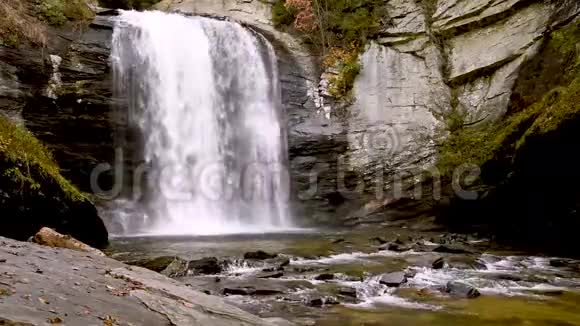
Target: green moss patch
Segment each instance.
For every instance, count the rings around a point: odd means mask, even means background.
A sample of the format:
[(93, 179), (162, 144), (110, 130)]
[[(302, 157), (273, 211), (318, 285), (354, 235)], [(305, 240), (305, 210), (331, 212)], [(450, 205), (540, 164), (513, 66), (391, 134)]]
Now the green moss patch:
[(580, 104), (580, 19), (559, 30), (555, 31), (547, 37), (540, 53), (527, 64), (522, 71), (515, 88), (511, 106), (507, 118), (499, 124), (465, 127), (463, 123), (464, 117), (453, 112), (446, 118), (450, 136), (440, 145), (440, 157), (438, 166), (443, 176), (451, 177), (455, 168), (465, 163), (475, 164), (481, 167), (490, 162), (502, 162), (509, 165), (531, 138), (540, 137), (556, 130), (565, 123), (579, 118)]
[(41, 0), (37, 6), (38, 14), (41, 18), (49, 24), (55, 26), (61, 26), (71, 21), (84, 22), (92, 20), (94, 16), (94, 13), (84, 0)]
[(475, 164), (481, 166), (492, 160), (499, 160), (515, 156), (520, 148), (524, 145), (529, 137), (538, 137), (555, 130), (566, 121), (580, 118), (580, 74), (578, 74), (568, 87), (559, 87), (546, 94), (542, 100), (527, 108), (512, 115), (499, 125), (474, 128), (463, 128), (456, 131), (441, 145), (438, 166), (443, 175), (451, 176), (455, 168), (465, 163)]
[(3, 172), (3, 176), (7, 177), (13, 180), (15, 184), (20, 185), (22, 191), (35, 190), (41, 190), (41, 185), (54, 182), (60, 187), (68, 199), (75, 201), (83, 201), (87, 198), (81, 193), (60, 174), (60, 169), (47, 148), (29, 132), (17, 126), (10, 122), (5, 118), (0, 116), (0, 158), (5, 162), (1, 165), (8, 166)]

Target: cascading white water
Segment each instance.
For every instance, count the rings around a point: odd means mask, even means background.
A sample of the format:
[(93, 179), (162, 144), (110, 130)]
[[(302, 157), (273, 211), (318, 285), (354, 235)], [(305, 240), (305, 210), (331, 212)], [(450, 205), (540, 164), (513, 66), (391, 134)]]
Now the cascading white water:
[(235, 23), (199, 17), (190, 17), (153, 11), (145, 12), (123, 11), (118, 18), (113, 37), (112, 57), (117, 91), (121, 97), (128, 98), (129, 120), (139, 128), (143, 139), (143, 155), (148, 167), (148, 182), (143, 206), (147, 222), (126, 232), (174, 235), (264, 232), (290, 228), (291, 220), (287, 205), (289, 186), (286, 162), (287, 146), (282, 124), (281, 103), (278, 83), (276, 59), (272, 46), (260, 35)]

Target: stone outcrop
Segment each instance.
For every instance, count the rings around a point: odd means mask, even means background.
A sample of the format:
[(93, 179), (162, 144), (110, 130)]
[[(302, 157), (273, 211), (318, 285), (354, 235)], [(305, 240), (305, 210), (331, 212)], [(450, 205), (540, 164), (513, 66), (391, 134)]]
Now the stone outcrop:
[(0, 322), (12, 325), (44, 325), (48, 323), (57, 323), (71, 325), (215, 325), (223, 326), (234, 325), (277, 325), (278, 323), (256, 317), (226, 303), (222, 299), (196, 291), (164, 276), (142, 268), (126, 265), (107, 257), (89, 256), (85, 253), (72, 250), (52, 248), (0, 238), (0, 272), (3, 276), (3, 281), (0, 287), (2, 298), (0, 305)]
[[(355, 82), (353, 92), (354, 102), (345, 109), (339, 105), (330, 109), (327, 130), (334, 130), (325, 141), (336, 145), (332, 149), (340, 152), (343, 174), (339, 174), (332, 198), (346, 210), (338, 210), (340, 215), (354, 217), (359, 222), (365, 222), (360, 216), (372, 216), (365, 221), (370, 222), (396, 218), (390, 207), (396, 210), (412, 210), (416, 214), (431, 210), (431, 205), (409, 206), (407, 198), (412, 200), (427, 196), (439, 197), (430, 186), (418, 191), (413, 185), (431, 177), (438, 178), (438, 171), (432, 169), (437, 159), (437, 146), (447, 134), (451, 121), (466, 126), (501, 121), (511, 104), (512, 94), (522, 68), (538, 54), (546, 38), (554, 31), (576, 17), (580, 11), (578, 4), (568, 1), (516, 1), (491, 0), (475, 1), (451, 0), (432, 1), (390, 0), (385, 2), (391, 19), (377, 39), (368, 44), (360, 59), (362, 69)], [(384, 218), (374, 219), (377, 214)]]

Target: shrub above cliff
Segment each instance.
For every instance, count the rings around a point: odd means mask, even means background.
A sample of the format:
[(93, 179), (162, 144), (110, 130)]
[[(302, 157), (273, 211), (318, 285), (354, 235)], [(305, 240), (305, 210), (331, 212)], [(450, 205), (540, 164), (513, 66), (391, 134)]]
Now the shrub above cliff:
[(94, 13), (85, 0), (2, 0), (0, 3), (0, 35), (0, 45), (16, 47), (23, 42), (29, 42), (34, 45), (41, 46), (45, 45), (47, 40), (47, 26), (61, 26), (70, 22), (79, 23), (87, 23), (94, 17)]
[[(272, 20), (278, 28), (291, 28), (314, 46), (314, 49), (322, 54), (325, 67), (338, 68), (339, 74), (329, 82), (332, 95), (338, 98), (343, 98), (348, 95), (361, 68), (358, 62), (358, 56), (363, 49), (368, 39), (379, 32), (387, 15), (384, 0), (277, 0), (273, 7), (272, 14)], [(330, 66), (327, 62), (333, 62)]]
[(41, 0), (37, 6), (38, 15), (49, 24), (55, 26), (61, 26), (71, 21), (84, 22), (91, 20), (94, 16), (94, 13), (88, 5), (85, 0)]

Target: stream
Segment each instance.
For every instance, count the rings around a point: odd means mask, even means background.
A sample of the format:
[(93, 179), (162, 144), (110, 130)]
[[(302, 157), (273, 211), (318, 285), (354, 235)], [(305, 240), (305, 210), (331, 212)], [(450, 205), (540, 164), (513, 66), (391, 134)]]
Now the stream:
[(256, 234), (192, 237), (120, 237), (113, 240), (109, 254), (118, 260), (142, 266), (168, 256), (166, 263), (161, 263), (162, 272), (193, 288), (210, 294), (224, 296), (228, 302), (262, 317), (280, 317), (302, 325), (580, 325), (580, 261), (520, 252), (501, 247), (487, 240), (461, 235), (413, 232), (406, 229), (381, 229), (309, 231), (274, 234)]

